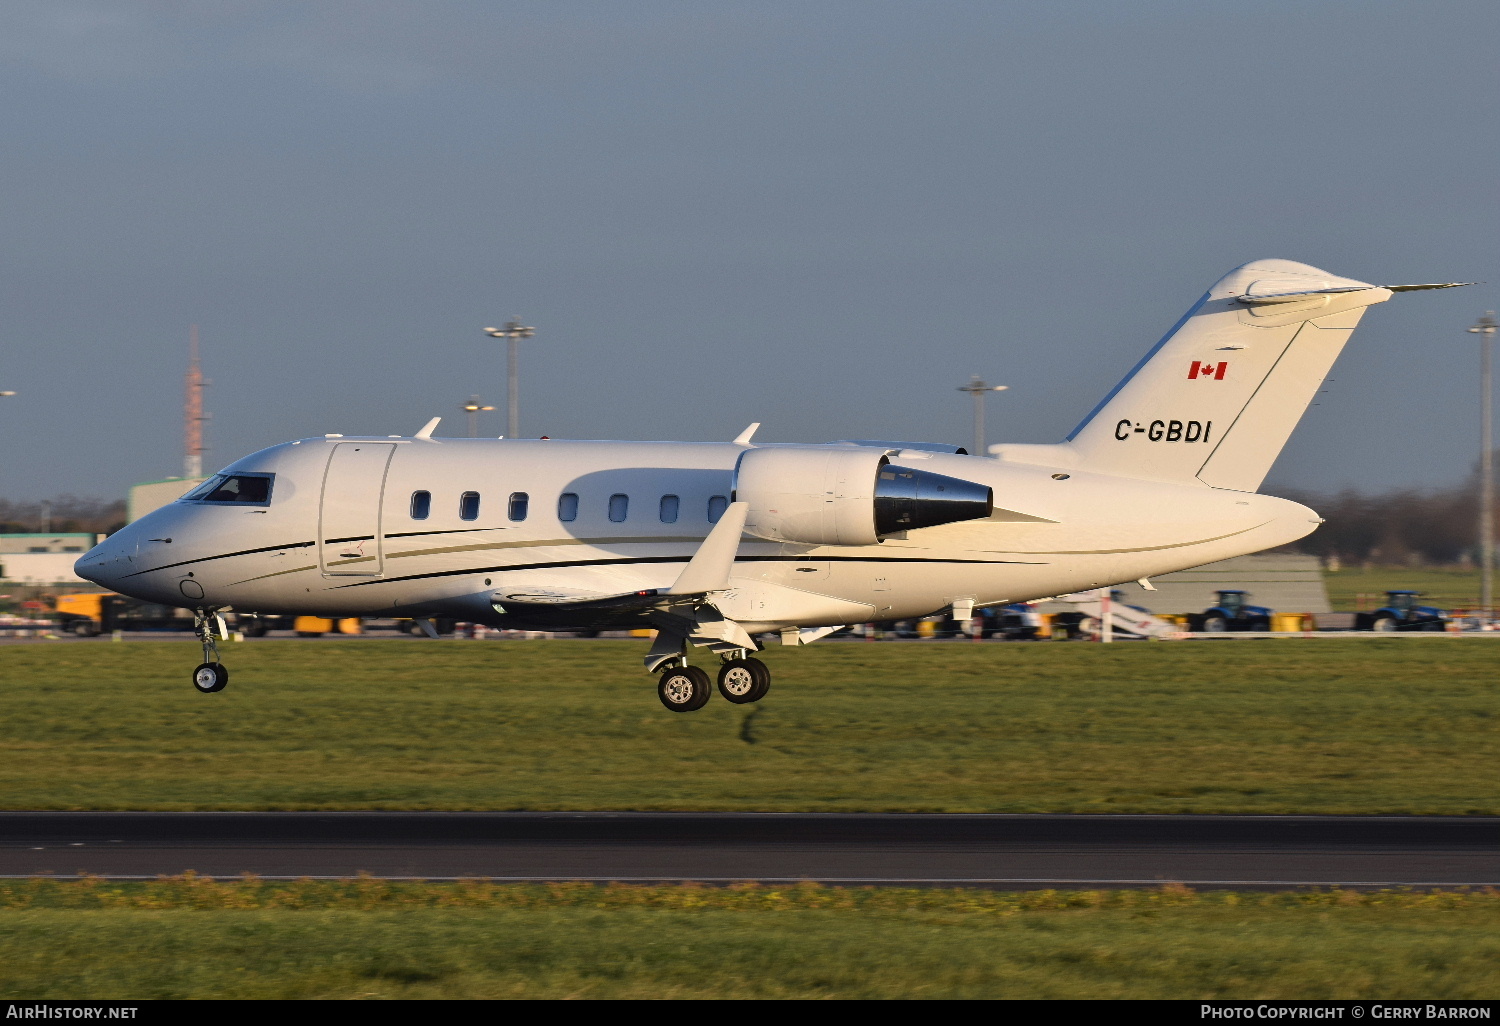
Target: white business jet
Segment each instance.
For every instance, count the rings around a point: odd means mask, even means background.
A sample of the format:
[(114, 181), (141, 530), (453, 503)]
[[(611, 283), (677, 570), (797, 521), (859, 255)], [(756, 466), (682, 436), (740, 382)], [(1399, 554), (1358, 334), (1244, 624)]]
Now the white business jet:
[(710, 700), (714, 682), (686, 656), (697, 647), (719, 656), (718, 691), (732, 703), (756, 702), (768, 692), (771, 674), (754, 655), (768, 634), (791, 646), (814, 642), (848, 624), (917, 617), (948, 609), (963, 620), (976, 608), (1112, 585), (1282, 545), (1309, 534), (1321, 520), (1301, 504), (1255, 492), (1367, 307), (1400, 293), (1465, 283), (1375, 287), (1290, 261), (1264, 260), (1238, 267), (1215, 284), (1060, 444), (993, 445), (989, 457), (947, 445), (878, 441), (755, 445), (752, 427), (730, 443), (433, 438), (436, 419), (411, 437), (326, 436), (278, 444), (237, 461), (185, 496), (114, 534), (77, 561), (79, 575), (139, 600), (194, 607), (205, 659), (191, 677), (199, 692), (219, 692), (229, 679), (214, 642), (225, 633), (221, 612), (413, 617), (434, 637), (433, 617), (536, 630), (656, 628), (645, 662), (667, 709), (694, 711)]

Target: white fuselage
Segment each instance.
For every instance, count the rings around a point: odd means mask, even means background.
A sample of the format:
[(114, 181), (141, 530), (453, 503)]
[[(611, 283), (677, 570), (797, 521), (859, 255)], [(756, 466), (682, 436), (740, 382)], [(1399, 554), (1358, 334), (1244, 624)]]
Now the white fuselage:
[[(329, 437), (286, 443), (247, 456), (224, 471), (274, 476), (269, 502), (258, 506), (179, 500), (126, 527), (79, 560), (79, 574), (130, 596), (178, 606), (280, 614), (440, 617), (506, 624), (506, 596), (615, 594), (670, 587), (710, 531), (710, 502), (720, 508), (732, 495), (734, 467), (747, 444)], [(1314, 530), (1319, 518), (1298, 503), (1255, 493), (1137, 479), (974, 456), (900, 450), (890, 462), (992, 487), (995, 511), (989, 518), (909, 531), (873, 545), (809, 545), (743, 538), (719, 610), (751, 632), (919, 617), (962, 601), (982, 605), (1060, 594), (1156, 575), (1288, 543)], [(426, 518), (413, 497), (423, 491), (430, 496)]]

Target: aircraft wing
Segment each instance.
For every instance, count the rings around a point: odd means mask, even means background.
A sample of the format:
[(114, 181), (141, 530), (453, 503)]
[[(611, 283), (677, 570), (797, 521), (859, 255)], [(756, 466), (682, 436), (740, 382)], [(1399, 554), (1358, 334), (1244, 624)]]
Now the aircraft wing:
[(748, 502), (731, 503), (683, 569), (671, 582), (654, 577), (649, 565), (562, 568), (540, 571), (519, 571), (503, 576), (490, 601), (497, 612), (537, 625), (584, 627), (639, 626), (643, 620), (659, 628), (658, 641), (645, 661), (650, 669), (675, 656), (684, 642), (720, 650), (756, 650), (760, 647), (738, 623), (726, 617), (714, 605), (713, 596), (731, 589), (730, 578), (748, 511)]
[(495, 611), (525, 621), (548, 625), (606, 626), (612, 621), (629, 620), (658, 604), (667, 584), (637, 573), (607, 573), (619, 570), (634, 571), (632, 567), (578, 567), (541, 571), (518, 571), (500, 575), (497, 588), (491, 593), (490, 602)]
[(671, 582), (654, 575), (654, 565), (639, 565), (556, 568), (503, 574), (491, 600), (498, 612), (535, 619), (554, 620), (575, 615), (593, 619), (648, 612), (679, 620), (694, 620), (694, 612), (710, 595), (730, 589), (729, 576), (735, 559), (748, 510), (748, 503), (732, 503), (679, 574)]

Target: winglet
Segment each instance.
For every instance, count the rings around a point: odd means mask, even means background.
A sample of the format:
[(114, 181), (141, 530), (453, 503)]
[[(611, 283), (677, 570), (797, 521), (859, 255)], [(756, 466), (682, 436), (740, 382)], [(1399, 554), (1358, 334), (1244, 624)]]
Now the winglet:
[(697, 594), (729, 590), (729, 574), (736, 557), (748, 512), (749, 503), (741, 501), (731, 503), (667, 593), (676, 595)]
[(414, 438), (421, 439), (431, 439), (433, 432), (442, 420), (442, 417), (434, 417), (423, 426), (414, 436)]
[(745, 445), (750, 444), (751, 439), (761, 425), (761, 422), (754, 422), (745, 429), (734, 439), (732, 444)]

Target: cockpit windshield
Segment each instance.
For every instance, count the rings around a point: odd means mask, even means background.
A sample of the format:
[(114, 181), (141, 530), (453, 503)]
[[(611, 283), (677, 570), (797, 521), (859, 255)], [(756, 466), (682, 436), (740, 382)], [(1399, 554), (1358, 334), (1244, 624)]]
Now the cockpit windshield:
[(242, 474), (217, 475), (203, 483), (183, 497), (183, 501), (264, 506), (269, 505), (274, 475), (270, 474)]

